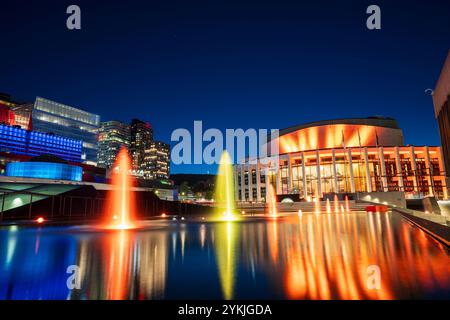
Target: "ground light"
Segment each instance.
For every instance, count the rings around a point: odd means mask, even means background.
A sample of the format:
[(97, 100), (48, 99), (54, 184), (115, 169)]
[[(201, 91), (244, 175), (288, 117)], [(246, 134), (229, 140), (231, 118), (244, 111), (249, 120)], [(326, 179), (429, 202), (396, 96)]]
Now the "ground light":
[(46, 220), (42, 217), (38, 217), (36, 220), (37, 223), (40, 224), (44, 223), (45, 221)]

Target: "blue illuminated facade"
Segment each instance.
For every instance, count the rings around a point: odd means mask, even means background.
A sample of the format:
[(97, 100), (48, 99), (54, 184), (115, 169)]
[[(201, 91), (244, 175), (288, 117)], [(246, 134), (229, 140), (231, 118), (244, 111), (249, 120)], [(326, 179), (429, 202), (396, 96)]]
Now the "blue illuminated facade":
[(62, 163), (38, 162), (13, 162), (6, 165), (6, 176), (14, 177), (33, 178), (46, 179), (59, 180), (82, 181), (82, 168), (77, 166), (70, 165)]
[(41, 132), (29, 131), (15, 127), (0, 124), (0, 152), (2, 152), (32, 156), (38, 156), (44, 154), (48, 154), (56, 156), (70, 162), (82, 162), (82, 154), (83, 142), (80, 140), (71, 139), (44, 133)]

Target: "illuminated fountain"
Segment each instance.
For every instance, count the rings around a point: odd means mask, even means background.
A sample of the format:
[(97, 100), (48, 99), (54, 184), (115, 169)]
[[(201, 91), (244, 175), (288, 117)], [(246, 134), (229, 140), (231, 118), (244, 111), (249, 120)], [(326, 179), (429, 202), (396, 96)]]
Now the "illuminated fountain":
[(222, 155), (220, 160), (220, 164), (218, 170), (218, 174), (216, 182), (215, 193), (215, 199), (219, 212), (222, 216), (222, 220), (231, 221), (236, 219), (235, 215), (234, 182), (233, 169), (230, 157), (227, 151), (224, 151)]
[(274, 188), (272, 184), (269, 184), (269, 186), (267, 196), (267, 202), (269, 213), (272, 218), (277, 218), (278, 214), (277, 205), (277, 201)]
[(128, 174), (131, 169), (131, 161), (126, 148), (123, 147), (119, 152), (116, 158), (116, 161), (113, 167), (112, 182), (112, 189), (107, 194), (105, 210), (106, 221), (105, 222), (106, 228), (113, 229), (117, 229), (121, 230), (134, 228), (133, 219), (132, 217), (135, 212), (136, 205), (133, 192), (131, 191), (132, 183), (132, 177)]

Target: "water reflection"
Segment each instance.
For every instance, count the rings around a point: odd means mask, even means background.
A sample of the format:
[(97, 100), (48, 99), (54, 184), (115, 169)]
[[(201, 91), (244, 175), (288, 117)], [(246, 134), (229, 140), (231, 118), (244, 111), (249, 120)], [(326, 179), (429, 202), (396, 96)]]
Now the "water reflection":
[[(317, 215), (312, 214), (267, 220), (213, 223), (192, 223), (164, 222), (157, 228), (145, 231), (92, 232), (77, 228), (26, 228), (8, 227), (0, 229), (0, 299), (156, 299), (213, 298), (346, 299), (448, 298), (450, 294), (450, 255), (446, 248), (396, 214), (333, 213)], [(66, 272), (68, 265), (78, 265), (81, 289), (69, 290), (65, 282), (69, 276)], [(369, 277), (368, 268), (371, 264), (379, 266), (381, 273), (381, 286), (378, 291), (366, 286)]]
[(238, 237), (240, 225), (232, 222), (227, 222), (225, 223), (219, 223), (214, 230), (215, 234), (215, 253), (217, 260), (218, 271), (223, 295), (224, 299), (232, 299), (234, 294), (234, 288), (238, 261), (237, 260), (238, 254), (237, 249)]

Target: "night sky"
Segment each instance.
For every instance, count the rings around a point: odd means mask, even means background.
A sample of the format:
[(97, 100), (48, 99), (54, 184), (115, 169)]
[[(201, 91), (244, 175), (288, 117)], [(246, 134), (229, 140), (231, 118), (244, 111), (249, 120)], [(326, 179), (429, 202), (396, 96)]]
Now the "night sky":
[[(420, 1), (232, 1), (228, 0), (190, 1), (31, 1), (1, 1), (0, 18), (0, 92), (9, 93), (19, 100), (33, 101), (37, 95), (99, 114), (103, 120), (119, 119), (126, 122), (135, 117), (151, 122), (157, 139), (169, 142), (171, 133), (176, 128), (193, 129), (193, 120), (202, 120), (205, 128), (283, 128), (297, 124), (325, 119), (382, 115), (396, 118), (404, 131), (405, 143), (420, 145), (439, 145), (439, 136), (430, 95), (424, 93), (425, 89), (434, 87), (444, 60), (450, 47), (450, 2), (446, 0)], [(66, 27), (66, 7), (71, 4), (80, 5), (82, 13), (82, 31), (69, 31)], [(369, 31), (366, 27), (366, 7), (371, 4), (380, 5), (382, 14), (382, 30)], [(172, 172), (213, 172), (216, 168), (204, 166), (172, 166)]]

